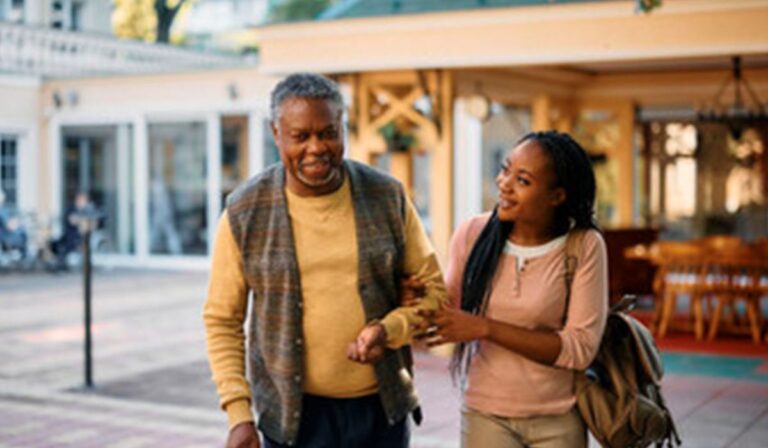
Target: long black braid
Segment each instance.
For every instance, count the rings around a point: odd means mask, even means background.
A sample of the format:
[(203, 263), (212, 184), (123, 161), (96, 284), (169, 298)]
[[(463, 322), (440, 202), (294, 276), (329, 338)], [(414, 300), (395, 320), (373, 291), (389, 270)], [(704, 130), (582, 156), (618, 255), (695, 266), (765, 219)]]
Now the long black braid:
[[(571, 229), (599, 229), (595, 220), (594, 209), (596, 186), (594, 173), (589, 159), (583, 148), (571, 137), (567, 134), (554, 131), (528, 133), (519, 140), (518, 145), (529, 140), (536, 141), (549, 157), (556, 176), (556, 188), (564, 188), (566, 195), (565, 202), (557, 208), (555, 215), (555, 227), (557, 235), (563, 235)], [(477, 239), (467, 259), (462, 282), (462, 295), (461, 310), (483, 316), (491, 290), (491, 285), (500, 258), (514, 223), (500, 221), (496, 208)], [(466, 375), (471, 355), (468, 351), (468, 343), (458, 343), (450, 367), (455, 380), (463, 379)]]

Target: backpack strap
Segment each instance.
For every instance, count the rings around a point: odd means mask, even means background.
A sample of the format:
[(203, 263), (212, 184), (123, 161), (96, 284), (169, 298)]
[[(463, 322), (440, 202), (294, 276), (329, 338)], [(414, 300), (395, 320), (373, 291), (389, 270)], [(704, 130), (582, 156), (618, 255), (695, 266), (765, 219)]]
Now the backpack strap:
[(572, 285), (575, 274), (578, 264), (579, 255), (583, 247), (583, 240), (586, 230), (582, 229), (574, 229), (568, 232), (565, 247), (564, 265), (565, 269), (565, 282), (566, 294), (564, 311), (562, 321), (562, 327), (566, 324), (570, 301)]

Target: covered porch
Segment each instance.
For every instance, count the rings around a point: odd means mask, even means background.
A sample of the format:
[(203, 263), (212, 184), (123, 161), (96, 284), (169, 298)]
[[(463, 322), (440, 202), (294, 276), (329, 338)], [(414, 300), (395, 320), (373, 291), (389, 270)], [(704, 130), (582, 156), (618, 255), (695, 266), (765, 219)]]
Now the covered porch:
[(493, 207), (497, 198), (493, 180), (504, 152), (527, 131), (555, 129), (573, 134), (591, 154), (598, 179), (597, 214), (610, 248), (612, 294), (652, 291), (652, 267), (623, 257), (625, 247), (658, 239), (689, 240), (715, 234), (738, 235), (747, 243), (768, 236), (768, 168), (766, 102), (768, 87), (768, 2), (753, 0), (732, 1), (686, 0), (665, 3), (648, 14), (637, 12), (633, 1), (610, 1), (558, 3), (528, 2), (520, 6), (361, 17), (364, 0), (357, 1), (347, 17), (342, 9), (317, 21), (272, 25), (260, 28), (262, 72), (278, 75), (296, 71), (321, 71), (341, 81), (347, 88), (350, 157), (379, 166), (401, 179), (410, 191), (441, 257), (445, 259), (450, 233), (464, 219)]

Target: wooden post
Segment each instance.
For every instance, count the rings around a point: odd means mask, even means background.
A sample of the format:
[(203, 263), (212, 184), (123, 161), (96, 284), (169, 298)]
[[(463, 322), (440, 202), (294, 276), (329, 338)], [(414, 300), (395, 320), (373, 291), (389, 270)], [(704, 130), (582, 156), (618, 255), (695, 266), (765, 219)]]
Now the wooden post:
[(401, 182), (405, 188), (407, 194), (411, 199), (413, 196), (413, 159), (411, 153), (407, 151), (390, 152), (390, 174)]
[(619, 143), (614, 154), (617, 160), (617, 166), (618, 170), (616, 206), (617, 212), (617, 224), (621, 227), (630, 227), (633, 223), (634, 187), (635, 182), (634, 161), (634, 128), (635, 112), (634, 105), (631, 101), (627, 100), (619, 103), (616, 107), (616, 114), (619, 126)]
[(550, 99), (549, 95), (537, 95), (532, 102), (532, 114), (531, 125), (532, 131), (546, 131), (552, 129), (552, 124), (550, 118), (551, 99)]
[(439, 114), (440, 120), (439, 141), (432, 154), (430, 178), (430, 211), (432, 240), (441, 262), (446, 262), (450, 238), (452, 231), (453, 199), (453, 101), (454, 97), (453, 84), (453, 73), (448, 71), (440, 71), (439, 75), (438, 92), (440, 109)]

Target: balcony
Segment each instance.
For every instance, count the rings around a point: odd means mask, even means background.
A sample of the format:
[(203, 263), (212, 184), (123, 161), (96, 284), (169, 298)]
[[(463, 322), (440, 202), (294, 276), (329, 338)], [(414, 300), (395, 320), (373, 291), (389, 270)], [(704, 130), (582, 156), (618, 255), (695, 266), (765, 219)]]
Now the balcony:
[(191, 69), (195, 70), (239, 67), (255, 63), (240, 57), (194, 51), (165, 45), (139, 42), (118, 40), (112, 37), (10, 24), (0, 22), (0, 72), (55, 78), (156, 73)]

